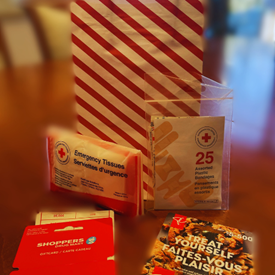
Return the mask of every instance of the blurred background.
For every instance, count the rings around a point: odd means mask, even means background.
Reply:
[[[268,153],[275,153],[274,122],[274,78],[275,0],[204,0],[206,16],[204,38],[205,42],[203,74],[208,77],[234,89],[235,98],[234,102],[234,130],[233,134],[236,138],[237,144],[252,148],[265,147]],[[14,75],[16,70],[23,78],[24,69],[39,69],[43,76],[46,71],[58,70],[57,77],[61,75],[58,66],[62,66],[63,76],[71,70],[70,7],[70,0],[1,0],[0,7],[0,71],[5,79]],[[45,107],[51,109],[52,116],[45,118],[49,123],[66,124],[73,115],[61,101],[69,103],[71,94],[64,92],[44,95],[43,100],[52,105]],[[42,100],[38,87],[33,87],[33,96],[38,97]],[[36,84],[48,82],[49,78],[42,80],[37,80]],[[55,107],[59,104],[63,109],[63,113]]]
[[[204,75],[235,89],[235,118],[240,119],[239,123],[243,126],[237,133],[240,143],[245,136],[244,145],[253,143],[257,147],[264,134],[268,146],[274,151],[274,143],[270,138],[273,134],[267,129],[263,130],[270,116],[271,106],[274,101],[273,87],[274,65],[274,48],[275,0],[205,0],[206,17],[204,39],[205,37]],[[70,0],[1,0],[0,7],[0,70],[6,70],[13,68],[46,63],[47,61],[62,60],[70,60],[71,56],[70,28],[70,13],[69,8]],[[249,135],[249,140],[247,140],[248,131],[252,131]]]
[[[18,246],[24,227],[31,224],[30,213],[41,210],[43,204],[50,210],[59,210],[58,206],[63,205],[62,211],[79,204],[81,200],[53,195],[49,196],[45,192],[48,181],[47,162],[43,130],[49,123],[73,128],[75,119],[72,63],[71,56],[71,29],[69,0],[0,0],[0,175],[0,252],[4,251],[2,268],[0,263],[0,274],[8,274]],[[199,218],[214,221],[257,233],[259,237],[259,245],[258,249],[260,275],[269,274],[274,261],[272,248],[275,244],[275,240],[271,237],[275,227],[274,201],[275,195],[275,79],[274,75],[275,7],[275,0],[206,0],[205,5],[206,19],[204,37],[205,45],[203,75],[234,89],[234,113],[231,167],[230,210],[225,213],[211,211],[206,213],[199,211],[188,214]],[[9,240],[1,238],[3,228],[10,229],[13,224],[13,230],[18,229],[17,237],[12,236]],[[163,218],[165,214],[159,212],[156,216]],[[131,228],[129,236],[134,235]],[[265,253],[268,246],[270,253]]]
[[[256,148],[260,146],[266,146],[274,152],[274,130],[269,129],[271,127],[270,121],[275,115],[271,113],[274,103],[274,44],[275,34],[274,30],[275,18],[275,0],[229,0],[225,1],[221,0],[208,0],[206,30],[205,28],[206,49],[204,63],[205,73],[216,80],[234,89],[235,104],[234,113],[234,118],[235,122],[234,126],[238,128],[233,132],[239,143],[245,146]],[[212,64],[211,60],[216,60],[216,63]],[[220,55],[216,59],[215,55]]]

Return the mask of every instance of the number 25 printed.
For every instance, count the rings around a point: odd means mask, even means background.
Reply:
[[[200,158],[197,160],[196,164],[210,164],[214,161],[214,157],[213,156],[214,152],[212,151],[208,151],[210,152],[206,152],[206,154],[202,152],[198,152],[195,156]]]

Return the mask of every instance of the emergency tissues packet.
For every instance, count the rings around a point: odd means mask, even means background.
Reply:
[[[229,209],[229,202],[230,160],[232,117],[233,91],[228,88],[203,76],[201,81],[187,81],[180,79],[172,80],[178,82],[182,89],[178,87],[155,91],[149,83],[152,78],[150,75],[145,75],[146,107],[146,112],[151,118],[148,123],[148,138],[149,166],[152,170],[152,176],[149,183],[154,190],[154,196],[148,197],[146,204],[146,209],[225,209]],[[163,88],[169,86],[172,77],[154,73],[154,79],[158,79]]]
[[[50,171],[50,182],[52,191],[72,192],[76,192],[84,194],[92,198],[94,202],[100,205],[114,210],[119,213],[131,216],[139,215],[143,213],[142,175],[141,171],[142,167],[141,152],[135,149],[129,148],[112,143],[72,133],[68,131],[60,130],[50,130],[48,138],[48,151]]]

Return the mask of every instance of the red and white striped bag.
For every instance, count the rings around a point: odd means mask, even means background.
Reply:
[[[197,98],[199,93],[186,83],[184,87],[176,80],[179,78],[193,82],[201,77],[203,60],[202,37],[204,17],[202,3],[198,0],[90,0],[89,2],[83,1],[78,1],[71,6],[72,16],[72,25],[73,57],[75,74],[78,121],[77,129],[79,133],[141,150],[144,156],[143,167],[144,189],[151,193],[146,181],[147,175],[151,172],[147,165],[148,160],[146,120],[151,119],[146,115],[144,98],[151,98],[144,91],[144,74],[150,74],[147,80],[154,90],[160,93],[159,98],[167,99],[170,95],[169,90],[177,88],[186,90],[186,97]],[[195,115],[199,113],[199,102],[195,107],[186,105],[180,107],[185,115]],[[154,73],[162,73],[170,77],[165,87],[154,77]],[[161,102],[158,106],[151,107],[162,111]]]

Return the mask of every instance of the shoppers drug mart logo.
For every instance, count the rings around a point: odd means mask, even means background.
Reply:
[[[64,165],[68,163],[70,160],[70,155],[71,155],[69,146],[68,145],[68,144],[63,141],[60,141],[55,144],[55,154],[56,158],[60,164]]]
[[[93,236],[93,237],[88,238],[86,242],[86,244],[91,245],[91,244],[95,243],[96,239],[97,238]]]

